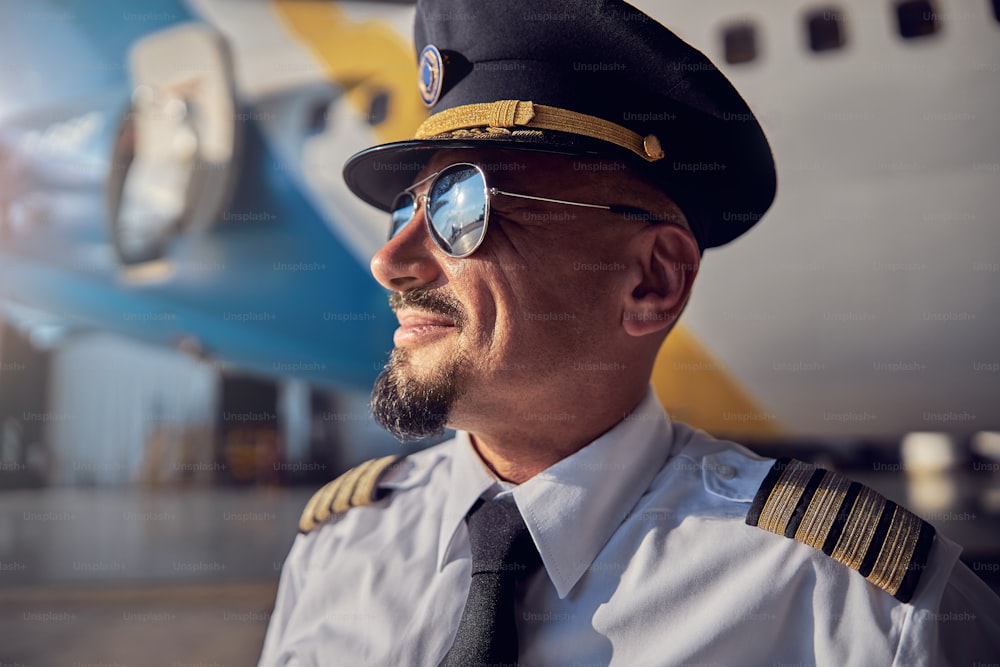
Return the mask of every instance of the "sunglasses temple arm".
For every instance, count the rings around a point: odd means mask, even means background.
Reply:
[[[494,187],[489,189],[490,195],[501,195],[538,201],[584,207],[606,210],[614,210],[612,206],[594,204],[578,202],[549,198],[502,191]]]
[[[644,221],[657,224],[669,222],[669,221],[654,214],[647,210],[637,207],[625,205],[612,205],[607,208],[612,212],[624,215],[630,219]]]
[[[538,201],[607,210],[616,213],[634,217],[634,219],[644,220],[648,222],[659,223],[666,222],[661,218],[644,209],[626,205],[603,205],[548,198],[509,192],[501,190],[492,186],[489,190],[490,195],[501,195]]]
[[[421,185],[431,180],[437,176],[437,175],[442,172],[438,171],[433,173],[418,181],[412,184],[401,192],[409,193],[413,197],[412,192]]]

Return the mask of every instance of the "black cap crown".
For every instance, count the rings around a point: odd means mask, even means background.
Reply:
[[[752,111],[718,69],[702,54],[648,16],[620,0],[509,0],[493,3],[480,0],[418,0],[415,27],[419,92],[432,115],[418,130],[415,139],[373,147],[350,158],[345,167],[345,181],[357,196],[386,211],[395,195],[411,181],[414,172],[387,168],[387,163],[423,164],[435,150],[454,147],[507,148],[630,160],[677,202],[688,218],[701,248],[723,245],[751,227],[772,204],[776,187],[775,169],[768,143]]]

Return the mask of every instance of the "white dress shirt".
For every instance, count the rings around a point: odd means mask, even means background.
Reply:
[[[479,496],[513,495],[545,565],[530,580],[517,616],[521,664],[532,667],[756,666],[809,665],[852,666],[955,665],[977,667],[1000,663],[1000,601],[958,558],[960,547],[938,534],[913,600],[902,603],[819,550],[744,523],[749,505],[773,461],[668,420],[652,389],[636,411],[597,440],[520,485],[501,485],[478,457],[467,434],[408,457],[380,486],[393,489],[391,496],[368,506],[354,508],[310,533],[297,537],[286,561],[259,665],[437,666],[453,642],[470,584],[471,557],[464,518]]]

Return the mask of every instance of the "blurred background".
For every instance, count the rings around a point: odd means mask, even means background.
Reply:
[[[369,419],[367,394],[390,349],[395,320],[366,265],[384,237],[385,218],[349,195],[339,176],[345,157],[369,145],[409,137],[423,118],[410,39],[413,11],[410,3],[253,0],[37,0],[0,0],[0,420],[0,659],[4,664],[253,665],[260,650],[279,574],[302,508],[313,490],[361,460],[403,449]],[[776,0],[766,3],[641,0],[636,5],[706,52],[744,94],[771,139],[779,171],[779,198],[762,223],[738,243],[706,253],[692,302],[658,359],[653,383],[671,416],[772,455],[792,455],[838,469],[912,509],[965,548],[963,560],[996,590],[1000,585],[1000,0]]]

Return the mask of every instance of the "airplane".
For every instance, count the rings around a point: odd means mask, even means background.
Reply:
[[[7,443],[53,439],[61,452],[85,429],[96,443],[109,427],[86,410],[98,392],[112,392],[120,413],[136,414],[125,441],[145,438],[152,423],[219,420],[211,406],[260,383],[271,387],[264,420],[273,431],[277,403],[301,416],[317,406],[316,388],[352,406],[341,421],[360,428],[363,399],[390,349],[395,320],[366,263],[385,238],[386,218],[348,193],[340,174],[346,156],[373,144],[410,137],[427,112],[416,97],[411,3],[210,0],[79,3],[45,0],[28,5],[0,4],[0,42],[6,64],[0,75],[0,309],[7,324],[0,334],[0,403]],[[641,0],[635,4],[712,57],[751,104],[773,144],[779,176],[779,196],[761,223],[736,243],[706,252],[690,305],[660,354],[652,381],[671,416],[724,437],[774,442],[897,441],[910,432],[936,432],[952,443],[972,441],[978,455],[1000,457],[993,431],[1000,430],[1000,289],[1000,224],[1000,85],[1000,9],[996,0],[841,0],[821,5],[800,0],[760,3]],[[228,439],[292,460],[313,448],[303,432],[263,443],[236,418]],[[24,367],[37,363],[51,381],[29,383]],[[116,479],[122,468],[96,468],[97,479]],[[389,444],[364,444],[365,458]],[[123,454],[123,449],[105,449],[102,462]],[[32,389],[21,399],[12,382]]]

